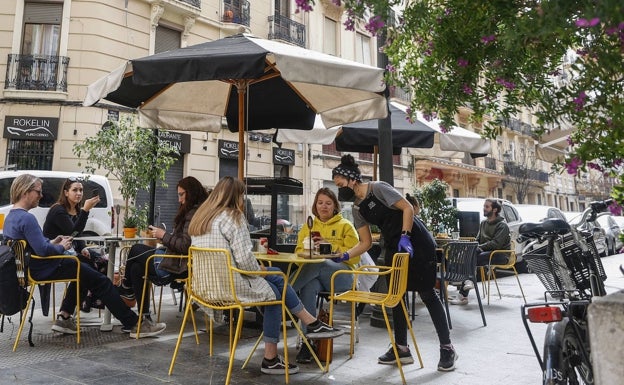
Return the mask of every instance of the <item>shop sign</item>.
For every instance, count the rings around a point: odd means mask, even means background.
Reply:
[[[295,150],[277,148],[273,148],[273,163],[279,165],[295,165]]]
[[[160,141],[165,142],[177,150],[179,154],[183,154],[190,153],[191,145],[191,136],[188,134],[181,133],[169,131],[162,131],[158,131]]]
[[[238,159],[239,150],[238,143],[239,142],[223,140],[218,140],[218,157],[222,159]]]
[[[56,140],[58,134],[59,118],[43,117],[13,116],[5,116],[3,138],[16,139],[39,140],[47,140],[51,141]]]

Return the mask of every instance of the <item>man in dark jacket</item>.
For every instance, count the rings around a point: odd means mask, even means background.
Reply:
[[[490,255],[493,250],[507,250],[511,249],[511,240],[509,228],[503,217],[499,216],[502,209],[501,205],[497,200],[491,199],[486,199],[484,203],[483,215],[487,218],[480,223],[479,231],[476,237],[479,247],[478,246],[477,266],[484,266],[489,264]],[[456,298],[450,301],[451,304],[458,305],[464,305],[468,304],[468,294],[470,289],[474,288],[472,282],[467,280],[463,282],[459,290],[459,293]],[[507,262],[505,255],[497,254],[491,262],[495,264],[502,264]]]

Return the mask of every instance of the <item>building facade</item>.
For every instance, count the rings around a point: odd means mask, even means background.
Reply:
[[[3,0],[0,5],[0,81],[0,121],[4,131],[0,142],[0,165],[22,169],[82,171],[81,162],[72,151],[73,145],[96,133],[110,119],[116,119],[132,110],[104,101],[92,107],[82,107],[88,85],[130,59],[213,40],[239,33],[250,33],[259,37],[277,40],[372,65],[377,64],[377,41],[359,24],[354,31],[345,31],[343,24],[346,18],[344,9],[329,0],[318,0],[313,13],[296,13],[295,0]],[[510,125],[496,142],[492,154],[484,158],[445,159],[432,156],[414,155],[409,148],[394,158],[394,179],[396,188],[407,192],[436,177],[449,182],[454,196],[496,196],[516,202],[508,175],[519,159],[535,159],[535,150],[522,153],[520,149],[537,145],[523,124]],[[272,141],[272,133],[250,133],[247,137],[247,176],[289,176],[305,182],[301,207],[309,207],[318,188],[331,184],[331,169],[339,163],[340,155],[332,146],[285,143],[278,149]],[[210,187],[225,175],[237,175],[237,135],[224,127],[220,133],[169,131],[162,139],[172,142],[180,149],[180,157],[168,172],[167,181],[170,186],[184,176],[192,175]],[[540,160],[530,165],[532,183],[526,194],[526,203],[552,204],[571,211],[581,208],[574,181],[565,176],[549,177],[549,163]],[[170,220],[178,205],[174,188],[157,192],[159,212],[162,220]],[[368,178],[373,176],[373,163],[371,154],[356,154],[363,172]],[[465,116],[458,114],[458,124],[478,132],[478,128],[465,123]],[[287,152],[293,161],[279,161],[275,152]],[[139,200],[146,200],[147,192],[140,192]],[[111,181],[116,192],[117,181]]]

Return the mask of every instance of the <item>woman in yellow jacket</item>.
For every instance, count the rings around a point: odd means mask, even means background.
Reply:
[[[359,239],[353,224],[342,216],[339,202],[334,192],[328,188],[322,188],[317,191],[311,210],[315,217],[312,228],[312,234],[313,248],[321,243],[331,243],[332,253],[340,256],[325,260],[321,263],[303,265],[297,279],[292,285],[294,290],[299,292],[299,297],[308,312],[316,317],[316,302],[317,294],[321,291],[329,291],[332,274],[338,270],[351,270],[360,262],[360,256],[350,256],[345,252],[357,244]],[[295,253],[309,252],[309,245],[310,229],[304,225],[298,234],[298,241]],[[345,291],[351,288],[354,276],[347,274],[341,274],[335,281],[335,291]],[[297,363],[307,363],[311,361],[311,354],[304,343],[301,350],[297,356]]]

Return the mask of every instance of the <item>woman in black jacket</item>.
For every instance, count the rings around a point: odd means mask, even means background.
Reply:
[[[50,208],[43,226],[43,232],[46,237],[50,239],[54,239],[60,235],[68,236],[71,235],[75,236],[81,233],[84,229],[91,209],[96,206],[100,199],[98,195],[84,201],[84,205],[81,208],[81,203],[83,196],[83,188],[82,179],[71,177],[64,182],[57,202]],[[77,255],[81,255],[86,258],[90,258],[90,254],[84,241],[77,240],[72,243]]]
[[[150,226],[153,235],[165,248],[156,249],[142,244],[136,244],[130,249],[126,263],[124,278],[119,289],[120,295],[129,302],[141,297],[144,284],[145,264],[147,258],[154,254],[171,254],[186,255],[191,244],[191,239],[188,233],[188,226],[197,209],[208,196],[207,191],[196,178],[189,176],[180,180],[177,185],[177,194],[180,205],[174,220],[174,228],[172,233],[168,233],[165,229]],[[148,266],[148,275],[152,281],[161,285],[169,283],[180,276],[157,268],[163,258],[153,258],[154,263]],[[147,291],[137,306],[142,306],[142,312],[149,320],[149,293]]]

